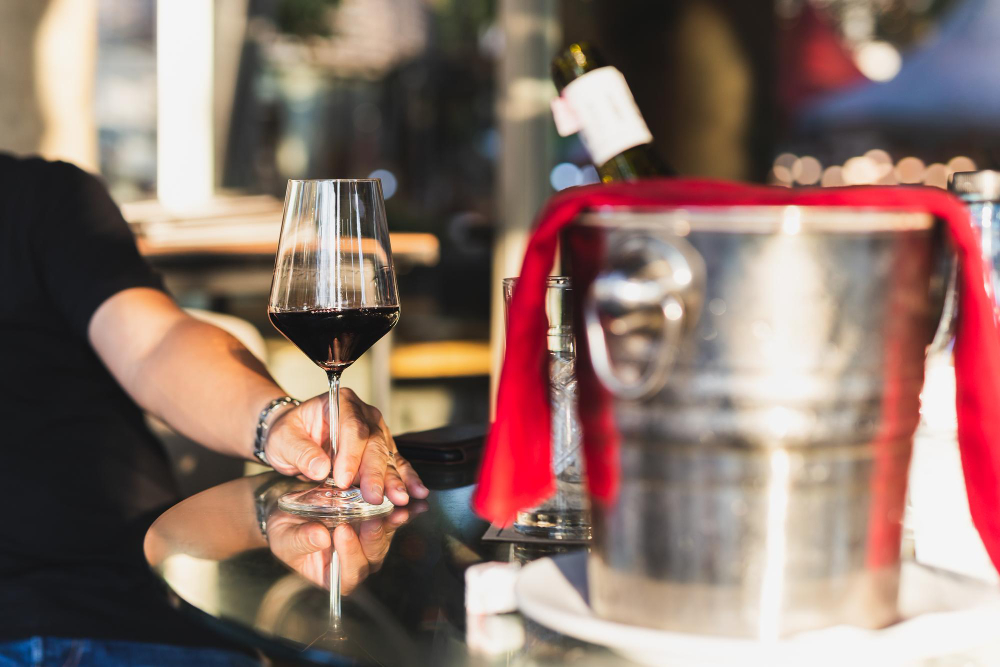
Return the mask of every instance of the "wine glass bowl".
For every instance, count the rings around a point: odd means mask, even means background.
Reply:
[[[333,466],[339,447],[339,390],[341,373],[395,326],[399,316],[399,303],[380,180],[374,179],[289,180],[268,307],[268,318],[276,329],[327,373],[330,385],[328,422],[331,471],[327,479],[316,488],[285,494],[278,501],[284,511],[309,515],[349,517],[367,516],[392,510],[393,504],[385,497],[380,505],[367,504],[356,487],[341,489],[333,480]]]

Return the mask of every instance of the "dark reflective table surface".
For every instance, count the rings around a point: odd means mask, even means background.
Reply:
[[[340,526],[285,513],[276,507],[277,496],[303,483],[271,473],[233,480],[188,498],[164,513],[151,527],[145,541],[146,560],[176,597],[181,608],[236,640],[261,649],[274,658],[320,664],[441,665],[488,665],[609,664],[623,661],[603,648],[569,639],[512,613],[467,622],[464,604],[464,571],[471,564],[486,561],[528,560],[566,549],[528,546],[481,540],[488,526],[468,508],[473,485],[471,470],[424,470],[420,473],[432,491],[427,501],[415,501],[388,514]],[[334,546],[341,563],[341,618],[331,617],[329,568]]]
[[[240,643],[262,650],[282,664],[464,665],[484,666],[611,665],[631,664],[610,650],[561,635],[516,614],[467,618],[464,605],[464,571],[472,564],[487,561],[527,561],[564,552],[572,548],[483,541],[487,525],[470,511],[473,469],[444,468],[419,470],[431,493],[428,499],[380,516],[343,525],[307,519],[277,510],[277,497],[288,490],[313,486],[271,473],[233,480],[186,499],[161,515],[148,531],[145,543],[146,560],[185,612]],[[959,654],[916,664],[951,665],[999,665],[1000,639],[992,641]],[[334,547],[341,564],[341,615],[331,624],[329,572]],[[939,585],[916,591],[931,601],[942,593]],[[995,597],[995,586],[972,586],[978,594]],[[941,572],[942,580],[967,580]]]

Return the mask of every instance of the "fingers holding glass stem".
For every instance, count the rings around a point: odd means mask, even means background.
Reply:
[[[370,503],[381,503],[384,493],[394,505],[405,505],[411,497],[419,499],[427,498],[428,491],[409,463],[398,453],[394,439],[379,409],[367,404],[359,399],[355,393],[344,390],[340,408],[344,414],[341,419],[341,446],[334,464],[334,475],[337,480],[350,478],[351,482],[359,484],[364,499]],[[350,416],[343,409],[348,407]]]
[[[328,480],[329,486],[348,490],[353,484],[357,484],[365,501],[375,505],[382,503],[385,496],[395,505],[406,505],[411,498],[427,498],[428,491],[408,461],[398,453],[393,437],[380,411],[362,400],[352,390],[331,381],[331,392],[318,396],[280,414],[272,425],[265,449],[268,460],[277,472],[288,475],[301,475],[317,481]],[[331,475],[330,454],[321,446],[333,441],[334,457]],[[339,394],[339,401],[329,399]],[[339,428],[332,427],[339,422]]]

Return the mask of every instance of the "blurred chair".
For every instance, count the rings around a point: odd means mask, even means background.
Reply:
[[[264,339],[256,327],[246,320],[230,315],[194,308],[186,308],[186,312],[193,317],[216,326],[231,334],[239,341],[259,360],[267,366],[268,360],[268,352]]]

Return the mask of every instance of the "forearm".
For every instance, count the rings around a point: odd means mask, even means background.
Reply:
[[[145,553],[152,562],[161,562],[170,555],[170,545],[183,541],[188,545],[186,553],[196,558],[220,561],[249,550],[268,546],[257,522],[232,521],[228,516],[218,513],[204,513],[198,503],[176,506],[173,511],[174,521],[158,522],[147,532],[144,544]],[[252,477],[244,477],[213,489],[212,496],[215,503],[243,516],[255,514],[255,492],[261,481]],[[197,522],[202,531],[197,544],[188,542],[187,529]]]
[[[141,407],[167,422],[173,428],[194,440],[221,453],[251,459],[257,418],[269,401],[283,393],[258,360],[232,336],[217,327],[195,319],[183,311],[163,292],[145,288],[124,290],[110,298],[96,310],[89,325],[89,338],[95,350],[121,385]]]
[[[138,404],[190,438],[221,453],[251,460],[258,416],[271,400],[284,394],[259,361],[231,335],[184,312],[163,291],[147,288],[130,288],[113,295],[95,310],[88,325],[88,340],[112,374]],[[426,497],[427,490],[407,462],[396,452],[392,437],[379,411],[345,390],[341,395],[341,425],[345,426],[335,468],[346,486],[358,475],[367,501],[377,504],[383,501],[383,488],[394,504],[406,504],[409,499],[404,482],[418,498]],[[332,463],[322,444],[326,432],[327,400],[323,394],[284,411],[271,421],[266,458],[277,471],[287,475],[304,475],[316,480],[325,479]]]
[[[270,400],[284,394],[257,358],[231,335],[214,326],[185,315],[172,324],[160,342],[146,354],[124,381],[125,389],[143,408],[159,417],[180,433],[220,453],[251,459],[258,414]]]

